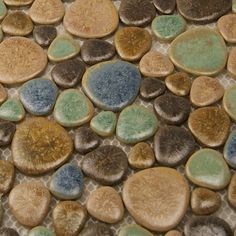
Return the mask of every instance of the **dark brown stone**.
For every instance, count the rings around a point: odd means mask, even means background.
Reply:
[[[91,224],[84,228],[82,232],[78,235],[83,236],[112,236],[114,235],[112,231],[109,226],[105,225],[107,224],[97,223],[93,223],[95,224]]]
[[[171,14],[175,9],[176,4],[176,0],[154,0],[153,2],[156,8],[160,13],[167,14]]]
[[[11,142],[16,129],[16,125],[14,123],[6,121],[0,121],[0,147],[3,146],[10,144]]]
[[[11,228],[1,228],[0,231],[0,235],[3,236],[20,236],[17,231]]]

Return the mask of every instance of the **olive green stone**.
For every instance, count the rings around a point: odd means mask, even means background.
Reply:
[[[121,141],[128,144],[137,143],[145,140],[152,136],[153,136],[157,129],[159,123],[154,113],[144,107],[136,105],[131,105],[123,110],[120,114],[119,118],[118,119],[116,131],[117,138]]]
[[[210,29],[206,28],[196,28],[187,31],[179,36],[172,42],[169,50],[169,54],[170,58],[175,65],[178,68],[195,75],[214,75],[218,73],[225,67],[227,59],[227,52],[225,43],[223,39],[220,34]]]
[[[41,226],[38,226],[30,230],[29,234],[27,235],[30,236],[55,236],[55,234],[45,227]]]
[[[233,0],[232,3],[232,10],[235,14],[236,12],[236,0]]]
[[[225,92],[223,99],[223,106],[228,115],[235,121],[236,121],[236,85],[231,86],[233,87],[228,88]]]
[[[92,118],[94,111],[93,105],[87,97],[78,90],[76,89],[69,89],[63,91],[58,98],[54,109],[54,117],[57,122],[63,126],[68,127],[76,127],[88,122]]]
[[[118,236],[153,236],[153,234],[148,231],[144,228],[138,225],[132,224],[128,224],[130,225],[127,225],[121,228],[121,230],[119,232]]]
[[[90,125],[91,129],[96,133],[101,136],[107,137],[105,136],[110,136],[114,133],[116,125],[117,119],[116,114],[110,111],[102,111],[91,120]]]
[[[5,4],[4,4],[3,0],[0,0],[0,20],[1,20],[5,17],[7,13],[7,9]]]
[[[219,152],[212,149],[204,148],[194,153],[190,158],[187,163],[185,168],[187,177],[196,185],[204,187],[215,190],[219,190],[224,188],[229,184],[231,176],[231,174],[228,166],[223,158],[223,155]]]

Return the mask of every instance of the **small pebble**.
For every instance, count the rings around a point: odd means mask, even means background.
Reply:
[[[15,177],[14,165],[13,164],[11,161],[4,160],[0,160],[0,195],[9,192],[9,191],[13,185]]]
[[[14,123],[6,121],[0,121],[0,147],[5,146],[11,143],[12,139],[16,129],[16,125]]]
[[[3,0],[0,0],[0,20],[4,19],[4,17],[5,17],[7,13],[7,9],[5,4]]]
[[[167,0],[169,1],[163,0],[154,0],[153,3],[156,8],[160,13],[165,14],[171,14],[175,9],[176,4],[176,0]]]
[[[144,228],[138,225],[133,224],[129,224],[124,226],[120,229],[120,230],[118,234],[118,236],[153,236],[153,234],[148,231]]]
[[[228,187],[228,191],[227,196],[228,200],[232,207],[236,208],[236,174],[234,173],[231,179],[230,183]]]
[[[236,121],[236,103],[235,105],[236,97],[236,85],[233,85],[227,89],[226,90],[224,94],[223,101],[223,106],[228,115],[230,116],[232,120]]]
[[[20,236],[16,230],[12,228],[1,228],[0,231],[0,235],[3,236]]]
[[[165,235],[166,236],[182,236],[182,233],[176,230],[170,230],[172,231],[168,231]]]
[[[100,221],[107,223],[112,224],[119,222],[123,217],[124,213],[124,208],[122,200],[119,194],[114,188],[110,187],[100,187],[90,194],[87,201],[86,206],[89,213],[92,216]]]
[[[230,74],[230,75],[234,77],[235,80],[236,76],[236,47],[232,47],[232,48],[229,52],[228,62],[227,65],[227,69]]]
[[[229,165],[230,167],[235,168],[236,168],[236,130],[233,130],[230,134],[225,144],[223,154],[226,161]]]
[[[41,226],[38,226],[30,230],[28,236],[55,236],[55,234],[50,230],[45,227]]]
[[[30,5],[34,0],[4,0],[5,3],[10,6],[17,7]]]
[[[99,223],[92,223],[94,224],[90,224],[82,230],[82,232],[78,235],[83,236],[114,236],[113,232],[110,228],[110,227],[105,224]]]
[[[6,101],[8,96],[7,91],[3,86],[4,85],[0,84],[0,105],[4,102]]]

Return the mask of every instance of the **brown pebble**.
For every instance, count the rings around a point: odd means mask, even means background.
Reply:
[[[236,79],[236,47],[233,47],[229,53],[228,61],[227,65],[227,69],[230,74]]]
[[[7,121],[0,121],[0,147],[5,146],[11,143],[12,139],[16,129],[16,125],[14,123]]]
[[[228,189],[228,200],[232,207],[233,206],[235,209],[236,207],[236,174],[235,172],[231,179]]]
[[[14,182],[14,166],[12,162],[5,160],[0,160],[0,195],[8,192],[12,186]]]
[[[165,14],[171,14],[175,9],[176,4],[176,0],[154,0],[153,3],[156,8],[160,13]]]
[[[8,94],[7,93],[7,89],[6,91],[5,86],[4,88],[2,84],[0,84],[0,105],[7,100]]]
[[[7,5],[16,7],[21,6],[26,6],[31,4],[34,0],[4,0],[4,1]]]
[[[172,231],[168,231],[165,235],[166,236],[182,236],[182,233],[176,230],[170,230]]]

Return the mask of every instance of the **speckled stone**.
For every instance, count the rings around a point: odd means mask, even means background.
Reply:
[[[201,108],[197,109],[191,113],[189,117],[188,124],[190,130],[197,140],[204,145],[210,147],[216,147],[220,146],[224,144],[228,136],[230,125],[230,120],[226,113],[222,108],[214,107],[204,107],[206,108]]]
[[[204,106],[208,106],[215,103],[221,99],[223,97],[224,93],[224,88],[217,79],[205,76],[200,76],[193,81],[190,93],[190,99],[193,105],[201,107]]]
[[[227,52],[225,43],[223,39],[219,33],[210,29],[201,27],[189,30],[177,37],[171,44],[169,51],[169,56],[173,63],[180,69],[195,75],[208,75],[208,76],[217,74],[224,69],[227,59]]]
[[[120,20],[125,24],[129,26],[145,26],[149,24],[152,21],[156,14],[156,11],[154,6],[151,1],[147,0],[132,0],[126,1],[128,0],[122,0],[119,8],[119,12]]]
[[[0,160],[0,194],[4,194],[8,192],[11,188],[14,182],[15,176],[14,166],[12,162],[7,160]]]
[[[16,230],[11,228],[1,228],[0,231],[0,235],[3,236],[20,236]]]
[[[185,96],[189,94],[191,87],[191,80],[187,73],[182,72],[178,72],[168,76],[165,80],[166,87],[173,93],[178,96]]]
[[[107,62],[100,63],[89,68],[84,75],[82,81],[82,85],[83,89],[90,99],[100,108],[107,110],[117,111],[121,110],[126,106],[133,102],[138,94],[141,82],[141,76],[139,71],[133,64],[123,61],[111,61]]]
[[[21,37],[11,37],[3,41],[0,45],[0,58],[4,58],[4,60],[0,60],[0,82],[7,84],[14,84],[23,82],[33,78],[42,72],[45,68],[47,64],[47,57],[45,53],[41,47],[37,44],[27,38]],[[12,65],[15,65],[13,70]],[[29,64],[31,66],[25,66]]]
[[[89,214],[97,219],[106,223],[113,224],[118,222],[123,218],[124,212],[124,208],[122,200],[119,194],[114,188],[110,187],[100,187],[90,194],[87,201],[86,206],[89,213]]]
[[[35,117],[26,120],[19,125],[14,136],[12,143],[12,153],[14,164],[19,170],[25,174],[35,175],[42,174],[49,171],[54,169],[60,166],[69,159],[71,152],[72,154],[73,144],[71,138],[67,132],[60,126],[56,122],[40,117]]]
[[[81,57],[84,62],[89,65],[93,65],[98,63],[101,62],[106,61],[114,57],[116,52],[115,47],[110,43],[104,40],[98,39],[91,39],[84,41],[84,42],[81,48]]]
[[[50,193],[46,187],[40,182],[31,181],[31,182],[19,184],[12,189],[9,195],[8,202],[11,211],[15,217],[21,224],[26,226],[33,227],[39,225],[43,221],[46,216],[48,212],[51,199]]]
[[[62,201],[57,204],[53,210],[52,215],[53,225],[57,236],[77,236],[78,234],[82,229],[86,221],[87,216],[87,212],[85,208],[78,202],[74,201]]]
[[[172,73],[174,69],[174,67],[172,63],[167,56],[155,51],[150,51],[144,55],[140,61],[139,66],[139,68],[141,72],[144,76],[151,77],[164,77]]]
[[[236,121],[236,107],[235,103],[236,99],[236,85],[232,85],[232,86],[227,89],[226,89],[223,99],[223,106],[228,115],[235,121]]]
[[[199,186],[204,187],[215,190],[218,190],[223,189],[229,184],[231,176],[229,168],[225,161],[224,162],[223,156],[221,153],[212,149],[211,149],[204,148],[194,153],[189,159],[185,167],[186,174],[189,179],[195,184]]]
[[[227,64],[227,69],[230,74],[230,75],[234,77],[235,80],[236,78],[236,47],[234,47],[230,50]]]
[[[152,39],[150,33],[146,30],[142,28],[136,27],[126,27],[122,28],[116,32],[114,41],[117,52],[122,59],[128,61],[136,61],[140,59],[151,47],[152,43]]]
[[[92,224],[88,224],[88,226],[84,228],[80,234],[80,236],[114,236],[114,234],[113,232],[110,228],[110,227],[105,224],[99,223],[94,223]]]
[[[131,105],[123,110],[120,114],[118,119],[116,131],[116,135],[119,140],[124,143],[131,144],[137,143],[145,140],[153,136],[156,131],[158,127],[159,123],[154,113],[148,109],[142,106],[136,105]]]
[[[166,236],[182,236],[182,233],[176,230],[170,230],[172,231],[168,231],[165,235]]]
[[[2,84],[0,84],[0,105],[7,100],[8,94],[7,93],[7,89],[6,91],[5,86],[4,88]]]
[[[118,236],[153,236],[153,234],[148,231],[144,228],[138,225],[133,224],[129,224],[124,226],[120,229],[120,230],[118,234]]]
[[[52,81],[48,79],[44,79],[40,78],[41,79],[34,79],[27,82],[20,88],[19,95],[21,101],[27,111],[32,114],[36,116],[39,116],[46,115],[50,114],[53,109],[54,106],[58,95],[58,89],[55,83]]]
[[[231,179],[228,189],[227,197],[230,204],[232,206],[235,208],[236,208],[236,174],[234,173]]]
[[[93,116],[94,110],[93,104],[90,101],[86,96],[77,89],[67,89],[62,92],[59,96],[56,103],[54,110],[54,117],[57,122],[63,126],[68,127],[74,127],[79,126],[90,121]]]
[[[163,167],[159,167],[155,168],[152,168],[140,171],[128,178],[123,187],[123,200],[127,209],[136,222],[148,229],[153,231],[164,232],[174,228],[182,219],[188,207],[189,201],[189,187],[186,181],[181,174],[174,169]]]
[[[93,131],[99,135],[103,137],[107,137],[113,135],[114,132],[116,127],[117,119],[116,115],[114,112],[110,111],[102,111],[94,117],[92,119],[90,123],[90,126]]]
[[[154,0],[153,3],[156,8],[158,11],[159,12],[163,14],[171,14],[175,9],[176,4],[176,0],[167,0],[169,1],[163,0]]]
[[[226,142],[224,147],[224,151],[223,154],[226,161],[230,166],[230,167],[235,168],[236,168],[236,130],[233,130],[230,134]]]
[[[7,9],[5,3],[4,4],[3,0],[0,0],[0,20],[1,20],[5,17],[7,13]]]
[[[119,23],[119,19],[117,11],[112,1],[108,0],[76,0],[69,8],[66,12],[64,19],[64,26],[67,31],[72,34],[84,38],[101,38],[110,34],[115,31]]]
[[[55,236],[55,234],[50,230],[45,227],[41,226],[38,226],[30,230],[28,236]]]
[[[195,141],[193,137],[190,132],[186,129],[182,127],[172,126],[164,126],[159,128],[154,138],[154,149],[156,158],[159,164],[163,166],[167,166],[174,167],[184,163],[190,156],[194,151],[196,147]]]
[[[100,147],[93,151],[87,154],[83,159],[81,165],[82,171],[83,169],[84,174],[91,178],[96,180],[98,182],[103,185],[114,185],[120,183],[126,175],[128,169],[128,165],[127,156],[123,150],[118,147],[110,145]]]
[[[14,123],[6,121],[0,121],[0,147],[5,146],[11,143],[12,139],[16,129],[16,125]]]

